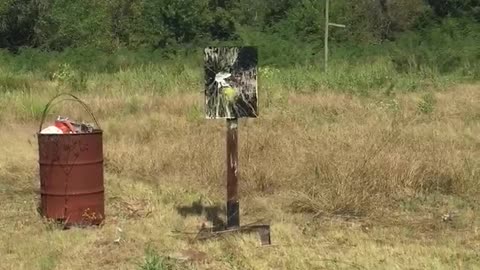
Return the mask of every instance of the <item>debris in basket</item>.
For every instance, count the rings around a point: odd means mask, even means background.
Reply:
[[[57,127],[55,126],[50,126],[44,129],[39,133],[43,134],[63,134],[63,131]]]
[[[56,120],[55,121],[54,125],[48,127],[44,129],[39,133],[44,134],[69,134],[88,133],[92,133],[95,129],[94,125],[87,123],[82,122],[82,123],[75,122],[71,120],[67,117],[62,116],[58,116]]]

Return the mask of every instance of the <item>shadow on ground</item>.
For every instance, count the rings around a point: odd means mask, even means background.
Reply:
[[[182,217],[193,216],[205,216],[208,221],[212,223],[213,228],[221,229],[226,227],[226,222],[219,216],[225,214],[225,208],[217,205],[211,206],[207,206],[203,205],[201,200],[193,202],[190,206],[180,206],[176,208],[178,212]]]

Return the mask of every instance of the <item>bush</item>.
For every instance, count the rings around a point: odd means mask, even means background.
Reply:
[[[436,103],[436,100],[433,94],[431,93],[429,93],[424,95],[418,105],[418,108],[421,113],[428,114],[432,113],[434,111],[434,107]]]
[[[398,72],[407,73],[414,73],[430,69],[443,74],[452,73],[462,73],[465,69],[478,68],[475,64],[480,58],[480,47],[477,45],[480,40],[480,25],[469,20],[449,19],[437,26],[427,28],[418,33],[411,32],[398,39],[396,43],[391,43],[392,51],[392,60]]]

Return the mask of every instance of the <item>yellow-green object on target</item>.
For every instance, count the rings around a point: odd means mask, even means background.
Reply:
[[[225,97],[228,102],[233,103],[237,97],[237,90],[232,87],[225,87],[223,91]]]

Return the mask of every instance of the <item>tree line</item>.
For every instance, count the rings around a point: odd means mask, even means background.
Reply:
[[[274,35],[284,40],[293,40],[320,45],[323,38],[325,0],[319,0],[127,0],[3,0],[0,4],[0,47],[15,51],[23,47],[55,51],[61,51],[67,48],[91,46],[107,50],[148,48],[163,49],[203,45],[214,42],[235,43],[252,42],[252,35],[261,38],[263,34]],[[332,31],[331,36],[332,40],[339,43],[372,44],[395,40],[398,34],[408,31],[419,31],[427,26],[441,22],[444,18],[464,18],[476,23],[480,23],[480,0],[332,0],[331,5],[331,21],[346,24],[348,28]]]

